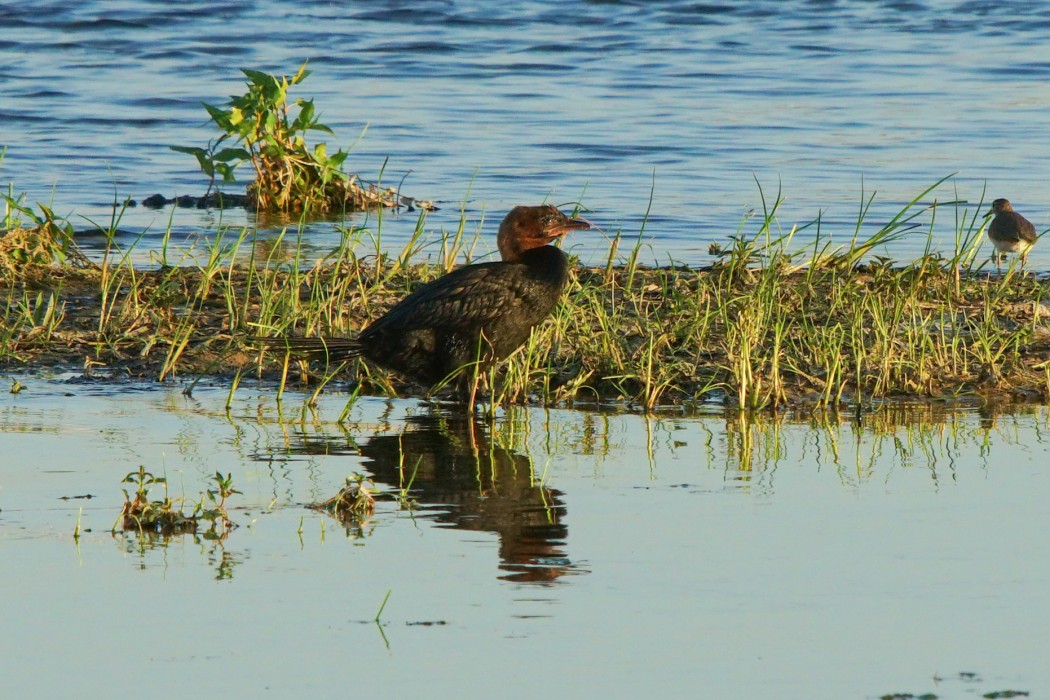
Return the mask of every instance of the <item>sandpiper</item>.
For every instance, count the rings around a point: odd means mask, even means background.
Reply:
[[[994,256],[998,267],[1003,253],[1020,253],[1022,268],[1029,252],[1037,239],[1036,230],[1032,223],[1014,210],[1010,202],[1004,198],[993,200],[992,209],[987,215],[995,215],[988,227],[988,235],[996,250]]]

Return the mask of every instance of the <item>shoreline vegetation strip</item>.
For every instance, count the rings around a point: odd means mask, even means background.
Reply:
[[[904,266],[872,254],[878,248],[921,226],[917,216],[930,211],[929,240],[938,206],[918,203],[943,180],[922,193],[873,235],[836,248],[815,223],[783,233],[775,216],[780,198],[753,221],[760,227],[754,236],[734,235],[713,266],[701,269],[678,266],[650,268],[639,265],[640,235],[629,255],[618,255],[621,234],[613,237],[606,266],[574,268],[568,291],[556,311],[490,380],[491,402],[560,405],[616,403],[634,410],[713,402],[748,410],[801,406],[836,407],[888,400],[994,399],[1047,401],[1050,396],[1050,307],[1044,304],[1048,283],[1012,264],[998,274],[978,255],[985,234],[982,206],[973,211],[960,202],[948,202],[955,216],[955,250],[950,254],[927,254]],[[218,232],[205,255],[188,264],[161,263],[154,270],[135,267],[111,237],[100,262],[89,261],[48,210],[27,225],[10,227],[0,238],[0,292],[4,299],[0,329],[0,367],[55,366],[114,371],[121,376],[156,379],[255,376],[265,381],[317,391],[329,382],[356,382],[355,393],[420,397],[425,390],[363,363],[334,367],[259,350],[252,337],[277,334],[342,336],[353,334],[417,286],[448,271],[474,251],[480,239],[459,230],[428,242],[423,211],[413,237],[397,255],[369,248],[380,236],[361,228],[344,228],[341,245],[314,264],[304,264],[293,240],[257,241],[250,230]],[[815,224],[817,232],[802,249],[792,246],[796,233]]]

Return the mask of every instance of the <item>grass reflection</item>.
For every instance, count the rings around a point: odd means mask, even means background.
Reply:
[[[1045,406],[988,404],[965,409],[949,408],[937,404],[908,405],[892,404],[874,410],[855,413],[815,411],[805,416],[738,412],[725,418],[725,462],[728,470],[738,472],[743,479],[748,473],[773,471],[783,463],[811,463],[834,466],[848,480],[866,480],[894,466],[926,468],[935,479],[942,471],[952,472],[958,460],[974,456],[986,461],[991,456],[993,445],[1024,445],[1028,443],[1043,443],[1048,414]]]

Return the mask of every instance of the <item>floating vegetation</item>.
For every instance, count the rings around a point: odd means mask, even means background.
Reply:
[[[125,496],[125,501],[114,530],[134,531],[144,534],[148,533],[166,536],[197,532],[197,518],[183,513],[184,499],[173,499],[167,492],[167,478],[156,476],[140,465],[138,470],[127,474],[121,483],[135,484],[134,496],[126,489],[122,489]],[[151,500],[150,492],[156,485],[164,488],[165,494],[163,498]]]
[[[374,513],[376,500],[373,493],[376,489],[375,483],[360,474],[355,474],[346,478],[346,483],[335,496],[321,503],[311,505],[312,508],[326,512],[334,516],[343,523],[350,522],[358,522]]]
[[[204,104],[212,122],[223,132],[206,147],[171,146],[173,150],[194,155],[203,173],[210,178],[208,192],[200,201],[206,202],[218,177],[223,185],[235,182],[235,170],[244,163],[250,164],[254,178],[247,187],[245,205],[262,213],[299,214],[313,215],[363,210],[378,207],[434,208],[432,204],[401,196],[395,188],[380,188],[341,170],[349,152],[340,149],[330,154],[324,142],[310,146],[305,139],[309,131],[334,134],[317,116],[313,100],[297,98],[289,103],[289,89],[305,80],[310,74],[304,63],[295,75],[281,77],[247,69],[241,70],[247,78],[247,91],[242,95],[232,97],[225,107]],[[228,142],[236,145],[223,147]]]
[[[241,493],[232,487],[232,475],[223,476],[219,471],[212,478],[216,488],[207,490],[200,501],[194,504],[190,512],[186,513],[186,498],[172,498],[167,491],[167,479],[153,474],[140,465],[137,471],[129,472],[121,483],[135,485],[134,495],[122,488],[126,500],[113,530],[137,532],[142,536],[149,535],[167,537],[183,534],[197,534],[202,521],[211,524],[203,534],[205,539],[223,540],[236,525],[230,520],[226,507],[227,497]],[[151,500],[150,493],[153,488],[159,486],[164,489],[164,498]]]
[[[968,686],[966,694],[975,696],[980,690],[971,686],[984,684],[987,682],[979,675],[972,672],[961,672],[945,677],[935,676],[934,679],[939,685],[960,682]],[[904,692],[905,693],[890,693],[881,695],[879,700],[935,700],[943,696],[930,692],[916,694]],[[989,699],[997,699],[1027,697],[1031,695],[1029,691],[1007,689],[1007,690],[983,692],[979,697]]]

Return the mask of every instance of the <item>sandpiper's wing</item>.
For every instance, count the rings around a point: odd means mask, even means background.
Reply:
[[[1023,241],[1030,244],[1036,242],[1037,236],[1034,225],[1017,212],[1010,211],[1008,212],[1001,212],[996,215],[989,227],[989,237],[994,241],[1000,241],[1006,243],[1014,243]]]

